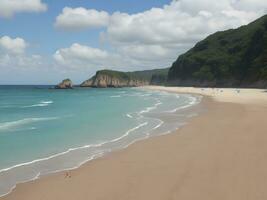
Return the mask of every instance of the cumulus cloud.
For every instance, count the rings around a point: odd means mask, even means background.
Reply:
[[[173,57],[177,57],[177,50],[176,52],[177,47],[170,46],[156,45],[152,44],[152,45],[129,44],[128,44],[126,45],[122,45],[118,47],[117,48],[118,53],[123,57],[127,58],[132,60],[132,62],[136,63],[137,66],[142,67],[150,67],[151,68],[168,66],[167,63],[172,63],[173,61]]]
[[[93,62],[97,62],[95,61],[101,62],[101,60],[105,59],[109,56],[107,52],[96,48],[88,47],[90,46],[81,45],[77,43],[73,43],[69,48],[64,48],[57,50],[55,54],[54,55],[55,60],[59,63],[61,64],[65,64],[69,65],[76,64],[81,61],[81,62],[86,61]]]
[[[99,11],[92,9],[86,9],[81,7],[79,8],[75,8],[65,7],[60,15],[56,17],[55,27],[62,29],[75,31],[78,30],[88,28],[96,28],[106,26],[108,25],[109,18],[109,14],[107,12],[103,11]]]
[[[255,12],[257,11],[261,12],[262,11],[266,12],[267,11],[267,7],[266,2],[265,0],[234,0],[232,3],[233,8],[239,10],[247,11],[251,11]]]
[[[0,38],[0,49],[2,49],[2,51],[7,51],[5,52],[16,54],[20,54],[24,53],[24,52],[26,48],[27,44],[24,39],[20,38],[16,38],[12,39],[12,38],[8,36],[4,36]]]
[[[73,43],[70,47],[57,50],[53,56],[56,62],[61,65],[66,66],[70,68],[79,68],[93,67],[91,68],[100,67],[106,68],[116,65],[115,63],[121,60],[116,54],[113,54],[101,49],[95,48],[89,46],[83,45],[77,43]]]
[[[39,55],[27,55],[25,51],[28,45],[26,41],[22,38],[12,38],[8,36],[4,36],[0,38],[0,67],[35,67],[40,65],[42,61],[42,57]]]
[[[122,58],[130,60],[125,66],[131,66],[135,64],[136,66],[165,67],[170,66],[172,62],[176,59],[178,55],[193,47],[196,42],[217,31],[231,28],[235,28],[248,23],[254,20],[267,12],[267,7],[266,0],[222,0],[218,1],[206,0],[174,0],[160,8],[152,8],[143,12],[132,14],[117,12],[109,14],[103,11],[102,16],[98,11],[81,8],[69,8],[57,17],[56,24],[61,24],[61,27],[74,30],[76,29],[96,27],[92,24],[93,22],[101,26],[107,27],[100,35],[101,40],[110,44],[116,53],[116,59]],[[71,56],[65,58],[70,64],[70,59],[77,61],[80,57],[76,55],[75,58]],[[112,59],[108,56],[100,61]],[[77,13],[73,16],[68,14],[74,12]],[[63,22],[59,23],[60,19],[61,17]],[[92,12],[96,14],[87,14]],[[121,62],[114,62],[116,63],[121,64]]]
[[[130,57],[154,61],[156,65],[159,59],[166,60],[165,65],[171,65],[170,60],[174,61],[178,55],[193,47],[195,43],[203,39],[210,34],[220,30],[224,30],[241,26],[246,24],[254,20],[258,17],[267,12],[267,5],[265,0],[222,0],[218,1],[204,0],[181,0],[177,1],[173,0],[170,4],[166,5],[161,8],[153,8],[149,10],[135,14],[131,14],[116,12],[110,15],[110,20],[105,32],[101,36],[103,40],[107,40],[113,45],[115,45],[120,52],[124,52]]]
[[[0,51],[0,68],[12,68],[22,70],[32,69],[36,69],[43,64],[43,60],[42,56],[35,54],[31,55],[23,54],[14,55],[6,53],[1,53]]]
[[[107,27],[106,36],[110,41],[118,43],[128,43],[153,44],[180,44],[193,43],[216,31],[230,28],[234,28],[247,23],[255,19],[261,15],[266,11],[267,5],[261,4],[262,7],[258,6],[250,7],[251,4],[239,3],[243,1],[222,0],[220,1],[200,0],[180,0],[178,1],[173,1],[168,5],[166,5],[162,8],[153,8],[144,12],[135,14],[120,13],[120,12],[115,13],[110,16],[110,22]]]
[[[108,69],[128,71],[137,70],[148,69],[152,69],[164,66],[164,63],[168,62],[169,63],[173,61],[168,58],[172,52],[169,49],[154,45],[150,46],[142,46],[138,45],[126,46],[122,48],[116,50],[108,51],[101,49],[75,43],[69,47],[60,49],[55,52],[53,56],[58,66],[62,66],[70,70],[86,70],[92,73],[97,70],[102,69]],[[163,59],[163,57],[167,57],[167,59]],[[157,62],[157,64],[154,63]]]
[[[28,12],[43,12],[47,10],[47,5],[40,0],[1,0],[0,3],[0,17],[4,17],[7,18],[12,17],[15,13]]]
[[[32,69],[36,69],[43,64],[42,56],[33,54],[34,55],[28,55],[24,54],[18,55],[2,54],[0,54],[0,67],[9,68],[14,68],[22,70]]]

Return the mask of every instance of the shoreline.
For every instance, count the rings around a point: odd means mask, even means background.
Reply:
[[[175,87],[155,86],[144,86],[143,88],[151,90],[156,90],[169,92],[173,93],[192,94],[203,95],[201,96],[211,97],[214,101],[219,102],[231,103],[244,104],[258,104],[267,105],[267,89],[258,89],[236,88],[219,88],[187,87]]]
[[[140,138],[136,138],[132,141],[130,141],[122,147],[113,149],[107,152],[100,153],[94,154],[87,159],[78,163],[75,167],[61,169],[45,174],[40,174],[40,172],[32,178],[18,182],[6,193],[2,195],[0,195],[0,199],[8,195],[14,191],[18,185],[24,184],[41,179],[47,176],[55,175],[61,173],[78,169],[82,166],[98,158],[104,157],[113,152],[122,151],[130,146],[135,143],[144,140],[151,138],[151,137],[164,135],[174,132],[170,130],[166,130],[160,133],[154,134],[150,134]],[[54,154],[50,156],[33,160],[28,162],[22,163],[6,168],[0,170],[0,172],[7,172],[10,170],[22,167],[41,162],[44,162],[48,160],[53,159],[66,154],[72,151],[75,151],[81,149],[90,148],[96,146],[100,146],[111,143],[116,142],[127,137],[129,133],[136,130],[144,125],[144,123],[136,125],[137,126],[128,130],[122,135],[117,138],[97,144],[93,144],[77,147],[73,147],[65,151],[58,153]],[[197,106],[201,101],[201,97],[198,95],[192,95],[194,101],[189,103],[184,107],[183,105],[181,108],[186,113],[190,110]],[[155,116],[151,118],[160,121],[158,125],[150,130],[148,133],[152,132],[153,130],[158,128],[164,123],[160,117]],[[157,103],[145,108],[145,109],[139,112],[143,114],[150,111],[150,109],[156,107],[161,104]],[[186,123],[192,118],[188,116],[181,121]],[[181,107],[174,108],[175,111],[167,111],[173,113]],[[176,128],[180,128],[181,124]],[[197,116],[198,110],[196,114]]]
[[[112,166],[112,163],[116,165],[119,168],[123,167],[117,162],[122,160],[135,159],[139,170],[148,172],[145,165],[141,162],[137,162],[138,160],[146,158],[152,162],[156,162],[153,160],[151,160],[151,155],[146,157],[146,156],[138,154],[138,155],[131,153],[134,152],[139,152],[139,148],[143,149],[145,154],[147,154],[147,151],[154,156],[153,150],[158,153],[161,154],[160,150],[155,149],[155,147],[151,150],[146,146],[150,145],[155,146],[155,142],[158,146],[163,145],[160,141],[163,140],[168,140],[169,144],[174,141],[169,141],[168,138],[176,138],[176,142],[178,138],[178,144],[180,139],[183,139],[183,137],[187,137],[183,132],[193,126],[196,121],[200,121],[204,118],[210,115],[209,120],[212,122],[214,115],[214,111],[209,109],[218,109],[220,113],[216,113],[215,117],[220,114],[223,110],[220,110],[220,107],[224,107],[228,109],[229,106],[233,108],[225,114],[230,114],[230,118],[232,110],[236,110],[244,112],[248,108],[247,101],[245,101],[239,104],[233,103],[227,103],[217,102],[216,98],[206,97],[210,95],[204,95],[202,104],[206,104],[208,108],[208,112],[202,114],[196,117],[189,119],[189,123],[173,133],[161,136],[155,137],[151,137],[146,140],[139,141],[122,150],[112,152],[112,153],[100,158],[87,162],[78,168],[74,170],[70,170],[67,173],[71,174],[70,182],[71,187],[73,192],[78,191],[84,195],[76,197],[81,200],[83,196],[87,194],[85,190],[78,187],[84,188],[84,185],[88,184],[88,180],[83,180],[85,179],[81,177],[84,175],[88,176],[88,172],[91,177],[93,172],[93,171],[97,171],[95,177],[99,178],[104,182],[106,178],[112,176],[112,179],[118,179],[122,178],[118,172],[113,175],[116,176],[120,176],[116,178],[111,175],[110,174],[106,174],[107,177],[104,176],[100,173],[105,173],[101,164],[103,162]],[[63,195],[64,199],[73,199],[74,197],[68,192],[66,197],[62,191],[65,191],[66,187],[68,188],[69,186],[64,177],[66,172],[59,172],[55,174],[48,175],[37,180],[28,182],[26,183],[18,184],[14,191],[5,196],[0,198],[1,199],[38,199],[47,192],[50,190],[45,186],[48,184],[54,184],[54,186],[58,186],[62,189],[53,191],[54,192],[49,199],[53,199],[55,197]],[[175,163],[168,159],[169,164],[162,157],[161,161],[167,163],[164,165],[168,170],[169,166],[171,169]],[[126,185],[134,179],[142,179],[142,177],[138,176],[128,179],[123,176],[126,180],[120,180],[124,183],[128,183]],[[80,179],[79,180],[84,184],[78,184],[77,186],[73,185],[75,180],[71,181],[78,174]],[[123,173],[127,177],[131,175],[127,169],[123,169]],[[142,198],[145,195],[153,195],[144,191],[140,194]],[[199,127],[194,131],[189,132],[189,136],[191,134],[195,135]],[[95,193],[96,196],[92,196],[93,200],[101,194]],[[155,165],[154,168],[162,167],[160,163],[155,163],[160,165],[159,166]],[[106,197],[112,193],[112,191],[106,192]],[[37,189],[36,191],[30,192],[31,188]],[[186,159],[185,151],[181,156],[185,156],[183,159]],[[133,167],[133,171],[139,171],[133,166],[129,167]],[[109,171],[109,167],[107,165],[105,169]],[[99,173],[98,167],[100,166],[102,170],[101,169]],[[257,102],[251,102],[254,104],[258,104],[258,100]],[[152,176],[150,177],[152,180],[156,177]],[[98,191],[101,188],[94,188]],[[262,105],[257,105],[262,109]],[[177,147],[171,147],[175,150]],[[125,195],[122,190],[122,196]],[[178,137],[182,134],[182,138]],[[184,163],[180,160],[180,164]],[[155,169],[155,172],[159,172],[159,171]],[[173,170],[170,175],[174,173]],[[102,181],[98,181],[99,184]],[[168,180],[166,183],[168,186]],[[111,187],[109,184],[107,187]],[[163,88],[157,88],[160,89],[165,89]],[[148,89],[153,89],[152,87]],[[168,139],[163,139],[166,137]],[[130,153],[130,158],[128,157]],[[127,197],[123,199],[128,199]],[[202,155],[198,155],[201,157]],[[193,138],[190,139],[194,140]],[[138,157],[141,156],[141,158]],[[72,196],[72,198],[69,197]]]

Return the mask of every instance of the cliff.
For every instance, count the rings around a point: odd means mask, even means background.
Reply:
[[[72,89],[73,87],[72,81],[69,79],[64,79],[62,82],[55,86],[55,89]]]
[[[257,20],[245,26],[235,29],[218,32],[197,43],[194,47],[184,54],[178,57],[178,58],[173,64],[168,73],[168,85],[191,86],[232,87],[258,87],[262,88],[267,87],[267,14]]]
[[[83,87],[95,87],[99,88],[112,87],[136,87],[141,86],[148,85],[151,83],[152,77],[156,74],[160,74],[163,70],[165,73],[165,77],[167,77],[167,69],[158,69],[154,70],[137,71],[133,72],[124,72],[109,70],[105,70],[97,71],[95,76],[83,82],[80,86]]]
[[[161,69],[161,70],[154,73],[153,74],[150,81],[150,85],[165,85],[167,83],[167,79],[169,70],[169,68],[164,68],[166,69]]]

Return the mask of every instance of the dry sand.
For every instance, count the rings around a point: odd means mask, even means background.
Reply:
[[[208,111],[193,119],[187,124],[172,134],[152,138],[135,143],[126,149],[95,160],[84,165],[78,169],[68,172],[66,177],[66,172],[44,177],[38,180],[20,185],[10,194],[2,199],[25,200],[80,200],[84,199],[97,200],[196,200],[267,200],[267,108],[265,99],[267,94],[260,91],[241,91],[242,97],[236,97],[234,92],[225,90],[220,94],[204,94],[214,98],[207,97],[203,99],[203,106],[207,107]],[[201,89],[194,92],[180,88],[173,89],[155,87],[151,89],[169,90],[182,92],[203,93]]]
[[[171,92],[199,94],[211,97],[216,101],[219,102],[228,102],[242,104],[267,104],[267,89],[241,89],[235,88],[237,89],[231,88],[207,88],[185,87],[174,87],[152,86],[146,86],[145,89],[160,90]]]

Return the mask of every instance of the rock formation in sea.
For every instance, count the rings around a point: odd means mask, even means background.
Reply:
[[[72,81],[69,79],[64,79],[62,82],[55,86],[56,89],[72,89],[73,87]]]

